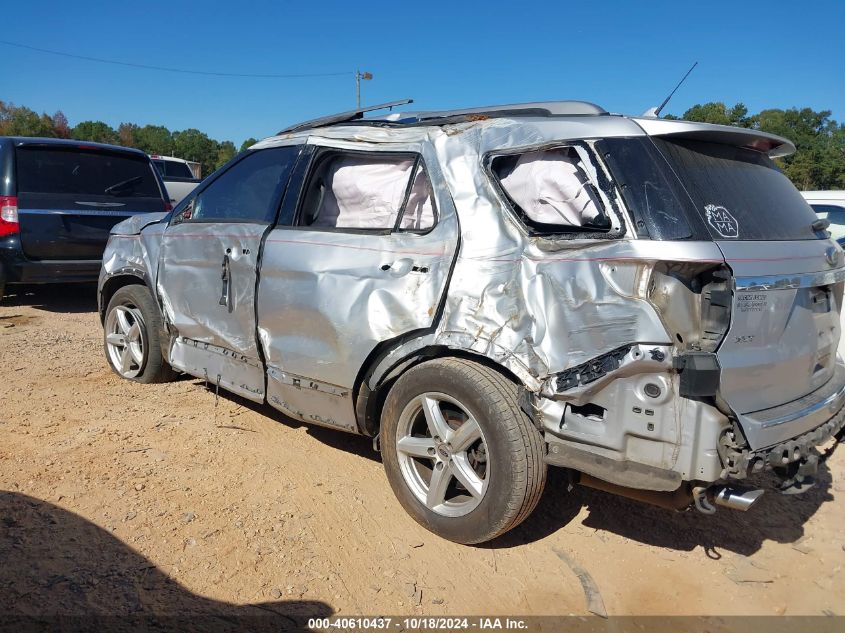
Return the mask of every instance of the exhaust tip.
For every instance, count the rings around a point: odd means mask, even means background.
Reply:
[[[751,489],[741,488],[724,485],[720,485],[709,489],[712,494],[713,502],[717,505],[741,511],[746,511],[751,508],[764,493],[764,489]]]

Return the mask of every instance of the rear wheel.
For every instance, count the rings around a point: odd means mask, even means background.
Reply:
[[[388,395],[382,415],[381,435],[384,466],[394,493],[407,512],[423,526],[446,539],[467,544],[487,541],[517,526],[532,512],[540,498],[546,479],[546,466],[543,460],[544,443],[540,434],[518,405],[516,385],[492,369],[464,359],[439,359],[418,365],[399,378]]]
[[[140,285],[128,285],[117,290],[110,301],[106,313],[104,325],[104,347],[109,364],[116,373],[123,378],[143,383],[167,382],[175,377],[175,373],[165,360],[161,351],[161,344],[163,329],[159,310],[146,286]]]

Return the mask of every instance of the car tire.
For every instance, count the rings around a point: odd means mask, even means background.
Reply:
[[[160,311],[147,287],[138,283],[120,288],[116,291],[109,302],[104,321],[104,348],[107,359],[112,370],[120,377],[142,383],[162,383],[175,379],[176,374],[163,357],[161,344],[164,333]]]
[[[448,540],[465,544],[474,544],[490,540],[517,526],[534,510],[545,486],[547,467],[543,459],[545,446],[542,436],[518,404],[517,386],[495,370],[465,359],[449,358],[420,363],[402,375],[391,388],[383,408],[380,435],[385,471],[394,493],[405,510],[423,527]]]

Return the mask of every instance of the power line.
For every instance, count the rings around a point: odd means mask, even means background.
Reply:
[[[267,78],[276,79],[299,78],[330,77],[353,75],[353,71],[321,73],[269,74],[233,73],[193,70],[134,63],[87,56],[41,48],[4,40],[0,40],[0,44],[65,57],[107,64],[143,69],[195,75],[240,78]]]

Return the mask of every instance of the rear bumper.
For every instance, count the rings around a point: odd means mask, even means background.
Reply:
[[[826,384],[815,391],[789,403],[768,409],[746,414],[739,414],[737,417],[749,446],[754,451],[779,446],[822,426],[839,413],[845,405],[845,365],[837,363],[834,374]]]
[[[825,421],[810,430],[770,447],[762,449],[740,448],[725,446],[720,447],[727,477],[741,479],[751,473],[774,467],[783,467],[796,462],[803,462],[814,457],[815,453],[814,448],[835,436],[841,436],[845,427],[845,406],[841,402],[831,416],[829,408],[820,409],[824,414]],[[815,419],[815,415],[810,415],[810,419]]]
[[[0,272],[8,283],[38,284],[43,283],[70,283],[97,282],[102,262],[98,260],[42,260],[36,261],[27,259],[22,253],[19,240],[16,236],[11,236],[0,241]]]

